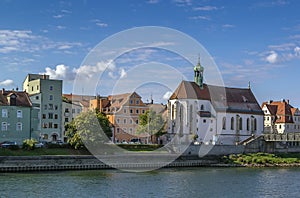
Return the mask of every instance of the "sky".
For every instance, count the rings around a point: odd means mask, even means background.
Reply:
[[[139,91],[145,100],[150,100],[150,97],[159,102],[175,89],[181,80],[193,80],[193,65],[197,64],[199,53],[204,69],[205,82],[211,82],[210,71],[210,66],[216,67],[225,86],[245,88],[251,83],[251,88],[259,103],[269,100],[289,99],[292,106],[300,107],[300,92],[298,80],[300,76],[300,1],[294,0],[260,0],[242,1],[234,0],[230,1],[220,0],[180,0],[92,1],[88,0],[64,1],[14,0],[0,0],[0,86],[6,89],[21,88],[23,81],[28,73],[49,74],[50,78],[64,80],[64,93],[76,92],[74,85],[79,93],[107,95],[115,93],[116,87],[121,91],[128,92],[123,86],[131,87],[131,83],[136,84],[132,90]],[[126,31],[145,26],[169,28],[170,32],[178,31],[179,37],[184,34],[187,42],[191,39],[199,43],[204,49],[185,48],[183,57],[180,50],[174,51],[174,46],[182,47],[176,39],[160,36],[155,37],[156,33],[150,30],[145,34],[136,34],[135,30],[128,35]],[[132,80],[141,74],[146,83]],[[109,58],[104,59],[104,55],[115,54]],[[160,96],[154,92],[161,91]],[[157,83],[161,78],[166,80]],[[212,62],[206,61],[212,58]],[[151,41],[151,45],[146,44]]]

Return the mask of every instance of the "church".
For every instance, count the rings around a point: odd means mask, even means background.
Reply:
[[[211,85],[203,83],[204,75],[203,77],[204,69],[201,65],[199,59],[198,63],[194,68],[194,82],[186,81],[182,81],[169,99],[168,104],[168,130],[169,140],[175,141],[179,144],[193,142],[198,144],[213,145],[238,145],[248,140],[252,139],[261,135],[263,131],[264,121],[264,114],[259,105],[250,87],[246,88],[234,88]]]

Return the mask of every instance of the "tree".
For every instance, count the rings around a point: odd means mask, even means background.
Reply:
[[[100,144],[108,141],[112,135],[112,130],[111,132],[110,124],[107,118],[104,114],[97,112],[99,113],[97,113],[93,111],[89,111],[87,112],[83,112],[78,115],[73,121],[65,126],[66,130],[66,134],[68,138],[68,143],[76,149],[80,148],[81,147],[85,145],[83,144],[93,145]]]
[[[156,112],[147,110],[145,113],[140,115],[139,118],[139,125],[136,132],[140,134],[145,133],[152,137],[154,134],[157,138],[158,137],[164,133],[164,130],[165,122],[160,114],[156,114]]]

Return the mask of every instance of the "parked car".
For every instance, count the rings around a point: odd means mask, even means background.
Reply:
[[[15,146],[18,146],[17,142],[13,141],[5,141],[1,143],[0,144],[1,148],[11,148]]]
[[[40,142],[35,144],[35,148],[42,148],[46,146],[43,142]]]

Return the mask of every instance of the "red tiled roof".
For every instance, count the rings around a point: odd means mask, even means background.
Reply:
[[[267,107],[271,114],[272,115],[276,115],[276,119],[275,123],[293,123],[292,115],[295,113],[297,108],[293,108],[288,102],[284,101],[272,101],[268,102],[264,102],[261,107],[265,106]]]
[[[217,111],[221,111],[241,113],[247,113],[263,115],[263,113],[256,99],[251,90],[252,89],[233,88],[217,86],[204,84],[202,89],[194,82],[182,81],[175,91],[171,96],[170,99],[193,99],[206,100],[210,100],[212,104]]]
[[[14,106],[31,107],[32,105],[32,104],[27,93],[22,91],[17,91],[4,90],[0,91],[0,105],[3,106],[9,106],[10,104],[8,98],[10,96],[14,94],[16,95],[16,105]]]

